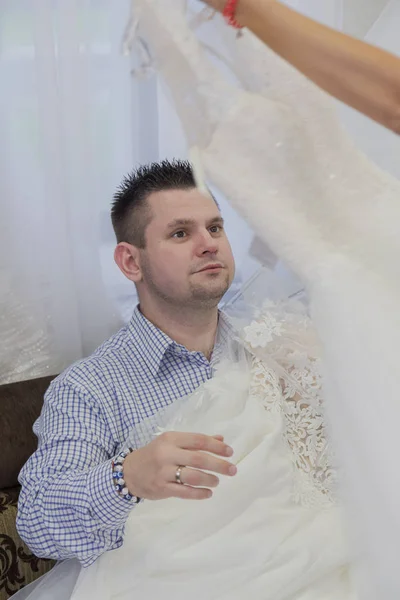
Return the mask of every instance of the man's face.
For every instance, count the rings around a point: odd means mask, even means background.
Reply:
[[[171,190],[154,193],[147,199],[152,218],[145,231],[146,247],[140,251],[140,262],[142,278],[140,285],[145,287],[147,293],[178,306],[186,307],[190,306],[199,308],[216,306],[233,281],[235,267],[231,247],[226,236],[220,211],[212,198],[201,193],[196,189],[188,190]]]

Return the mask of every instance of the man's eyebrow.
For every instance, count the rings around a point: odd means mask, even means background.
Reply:
[[[197,223],[192,219],[180,219],[178,218],[168,223],[167,228],[169,231],[178,227],[189,227],[194,225]],[[224,220],[221,216],[217,216],[210,219],[207,223],[207,225],[210,226],[215,224],[219,224],[223,225]]]
[[[224,220],[222,216],[217,216],[208,221],[208,225],[218,224],[222,225],[224,224]]]
[[[173,229],[177,227],[185,226],[189,226],[194,225],[195,221],[191,219],[174,219],[174,220],[169,223],[168,222],[167,229]]]

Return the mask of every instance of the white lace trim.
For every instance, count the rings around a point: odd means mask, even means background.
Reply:
[[[318,345],[308,317],[304,315],[304,307],[299,308],[298,312],[287,313],[282,305],[273,305],[269,304],[245,330],[244,335],[246,346],[253,355],[252,379],[250,393],[261,401],[266,409],[276,415],[281,415],[285,440],[291,453],[294,469],[293,499],[304,506],[330,506],[334,501],[334,491],[337,474],[332,466],[333,462],[332,452],[327,439],[322,407],[320,363],[318,356]]]

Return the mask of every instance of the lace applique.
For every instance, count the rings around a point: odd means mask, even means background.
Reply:
[[[281,413],[285,440],[290,450],[294,467],[294,484],[293,495],[295,501],[307,506],[330,506],[334,500],[333,493],[337,474],[332,467],[332,453],[327,438],[322,409],[320,362],[317,353],[317,344],[309,319],[304,314],[304,307],[297,313],[286,313],[281,304],[264,310],[245,330],[245,344],[253,355],[251,394],[259,399],[268,410],[275,414]]]
[[[253,321],[247,329],[246,336],[246,340],[253,348],[258,347],[265,348],[273,340],[274,336],[279,336],[282,332],[282,324],[270,313],[263,313],[258,321]]]
[[[277,414],[281,413],[282,407],[282,392],[279,378],[273,369],[269,368],[259,359],[254,359],[251,372],[252,378],[251,376],[250,394],[262,400],[262,402],[272,413]]]

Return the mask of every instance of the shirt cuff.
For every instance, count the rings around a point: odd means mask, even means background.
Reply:
[[[88,478],[88,490],[91,502],[89,503],[92,516],[108,528],[113,528],[123,526],[131,510],[138,503],[122,498],[115,489],[115,485],[113,477],[112,459],[90,470]]]

